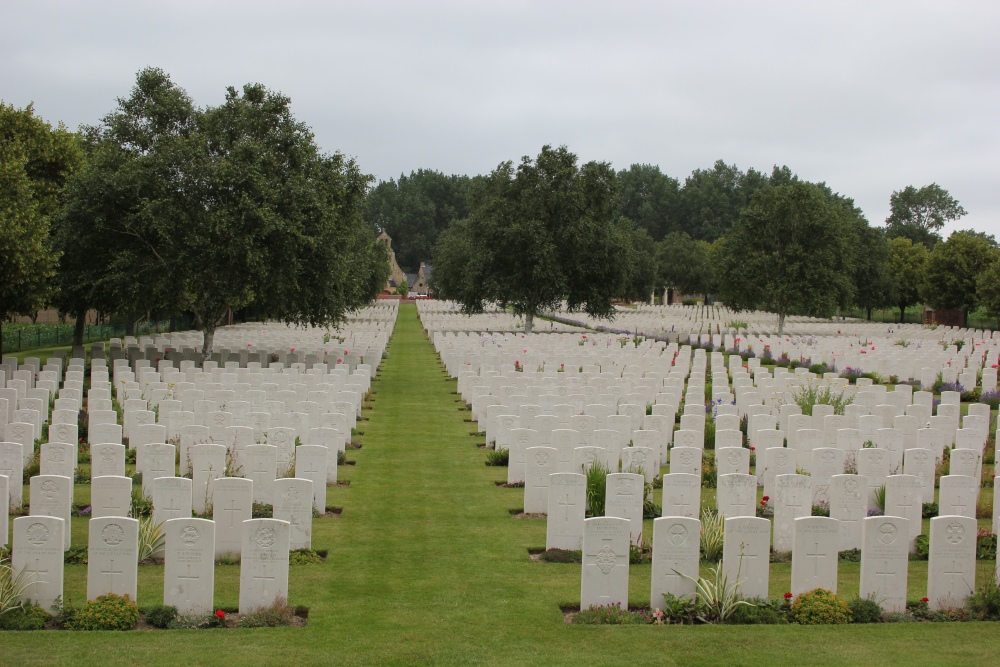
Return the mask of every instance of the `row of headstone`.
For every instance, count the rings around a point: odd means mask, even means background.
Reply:
[[[163,527],[165,537],[163,598],[165,605],[175,606],[181,615],[206,615],[214,608],[214,567],[217,554],[217,522],[189,517],[168,520]],[[277,519],[245,519],[237,526],[241,552],[239,609],[241,614],[270,606],[277,599],[287,599],[290,532],[290,522]],[[48,609],[63,595],[64,567],[63,545],[69,524],[64,518],[48,516],[23,516],[13,521],[12,566],[15,572],[24,573],[26,586],[19,599]],[[124,517],[106,517],[90,519],[87,576],[87,599],[92,600],[109,593],[127,596],[136,601],[138,590],[138,520]]]
[[[631,526],[628,518],[598,517],[584,520],[582,541],[581,610],[598,606],[619,605],[627,609]],[[943,516],[931,519],[927,595],[931,610],[961,607],[976,588],[976,520],[967,517]],[[892,516],[864,518],[859,597],[877,600],[885,612],[905,612],[907,592],[909,519]],[[663,517],[654,520],[652,547],[651,607],[658,607],[666,593],[685,599],[694,597],[700,562],[700,521],[685,517]],[[768,598],[771,524],[764,518],[736,517],[725,519],[722,570],[729,582],[736,583],[743,599]],[[839,520],[825,517],[803,517],[794,520],[793,537],[796,547],[792,555],[791,592],[794,597],[819,587],[837,593],[840,531]]]

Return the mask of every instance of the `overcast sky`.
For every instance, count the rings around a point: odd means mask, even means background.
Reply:
[[[949,229],[970,227],[1000,235],[1000,2],[799,2],[416,2],[144,2],[4,0],[0,14],[0,99],[19,107],[34,102],[37,115],[72,127],[95,123],[132,89],[137,71],[148,65],[162,68],[201,105],[221,104],[226,86],[258,81],[291,97],[295,117],[311,126],[322,149],[354,155],[364,170],[383,180],[420,168],[472,175],[489,172],[503,161],[537,154],[543,144],[564,145],[585,160],[606,160],[618,169],[649,162],[682,181],[694,168],[709,168],[717,159],[762,170],[785,163],[804,180],[825,181],[836,191],[854,198],[872,224],[883,224],[892,190],[938,182],[970,212]]]

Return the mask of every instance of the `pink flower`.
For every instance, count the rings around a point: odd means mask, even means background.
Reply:
[[[249,347],[251,347],[254,345],[251,343],[247,343],[248,348]]]
[[[524,348],[523,353],[527,353],[527,349],[525,349]]]
[[[347,349],[345,349],[344,352],[345,355],[349,353],[349,350]]]
[[[587,339],[587,335],[583,334],[585,335],[582,335],[583,340],[584,339]]]
[[[995,363],[991,365],[991,368],[995,369],[998,368],[998,365],[999,364]]]
[[[290,351],[294,352],[296,348],[291,346]]]
[[[342,358],[338,358],[337,361],[337,363],[343,363],[343,359]],[[471,365],[471,363],[470,363],[467,365]]]

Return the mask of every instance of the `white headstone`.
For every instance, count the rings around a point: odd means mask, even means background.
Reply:
[[[326,447],[321,445],[303,445],[296,448],[295,469],[295,477],[302,479],[310,479],[313,483],[313,494],[312,505],[321,514],[326,511],[328,459],[331,451]]]
[[[288,600],[288,577],[290,524],[286,521],[271,519],[252,519],[243,522],[243,537],[240,578],[239,610],[241,614],[249,613],[272,605],[278,599]]]
[[[651,588],[650,596],[651,607],[656,608],[663,604],[664,595],[671,594],[678,598],[693,598],[696,591],[696,581],[699,575],[700,541],[700,523],[697,519],[673,516],[654,519],[653,526]]]
[[[153,518],[154,524],[160,524],[172,519],[183,518],[190,518],[192,513],[192,483],[190,479],[179,477],[160,477],[150,482],[150,493],[153,503]]]
[[[91,518],[114,517],[127,517],[130,509],[132,496],[132,478],[121,476],[100,476],[91,479]]]
[[[244,521],[251,519],[253,496],[253,482],[248,478],[217,478],[213,483],[213,516],[215,528],[214,540],[216,557],[227,556],[239,556],[243,541],[243,533],[242,526]]]
[[[629,536],[630,526],[628,519],[612,517],[595,517],[584,520],[583,559],[581,581],[581,611],[593,607],[617,605],[627,610],[628,602],[628,581],[630,550]]]
[[[24,516],[13,519],[13,547],[11,555],[11,564],[15,572],[24,572],[29,584],[19,598],[23,601],[30,601],[46,610],[52,606],[56,599],[63,595],[64,566],[64,546],[67,524],[63,519],[50,516]],[[4,525],[4,538],[6,538],[6,525]]]
[[[167,520],[163,526],[165,545],[164,586],[164,605],[175,606],[181,616],[206,615],[212,612],[214,600],[215,523],[211,520],[187,517]],[[160,482],[171,478],[160,478]]]
[[[860,549],[862,544],[862,529],[863,521],[867,514],[868,502],[867,480],[862,476],[850,474],[832,475],[830,485],[830,517],[839,520],[840,536],[839,550]]]
[[[548,491],[548,500],[546,534],[546,549],[558,549],[577,550],[582,549],[583,528],[586,506],[586,476],[578,473],[555,473],[550,476]]]
[[[311,548],[312,528],[312,502],[313,496],[312,483],[309,479],[283,478],[274,481],[274,495],[273,512],[274,518],[286,521],[290,524],[290,549],[298,549]]]
[[[101,476],[114,476],[125,477],[125,471],[126,447],[120,444],[107,443],[103,444],[95,444],[91,446],[91,479]]]
[[[718,476],[717,501],[717,510],[726,518],[742,516],[754,517],[756,513],[756,504],[757,482],[754,476],[747,474],[730,473]]]
[[[701,493],[701,478],[688,473],[671,473],[663,476],[662,517],[677,517],[696,518],[700,515]]]
[[[629,519],[632,543],[638,544],[642,537],[643,522],[644,482],[643,476],[633,473],[612,473],[607,476],[605,516]]]
[[[192,507],[194,512],[198,514],[206,514],[212,503],[212,481],[225,476],[226,462],[226,446],[218,444],[202,444],[192,446],[190,450],[192,466]]]
[[[974,478],[968,476],[946,475],[939,479],[939,516],[954,515],[975,518],[978,492],[979,488]]]
[[[547,511],[548,505],[548,490],[549,476],[557,471],[558,461],[558,453],[555,448],[547,447],[531,447],[525,450],[524,513],[543,513]]]
[[[791,592],[795,597],[819,587],[837,593],[837,581],[840,533],[839,521],[833,518],[823,517],[802,517],[794,520],[794,544],[791,575]]]
[[[753,517],[732,517],[724,520],[723,575],[733,584],[739,584],[742,597],[747,598],[759,597],[766,598],[768,594],[771,523],[768,519]]]
[[[782,552],[794,550],[794,520],[803,517],[809,517],[812,512],[812,480],[810,476],[794,474],[796,475],[779,475],[775,476],[774,519],[774,550]]]
[[[888,516],[875,516],[864,519],[861,567],[861,579],[859,597],[876,599],[880,603],[884,611],[892,613],[902,613],[905,609],[907,590],[908,558],[908,535],[910,530],[907,519]]]
[[[277,462],[278,450],[276,446],[263,445],[252,445],[246,448],[245,457],[246,463],[244,469],[245,476],[253,481],[253,501],[262,504],[273,504],[273,485],[277,475]]]
[[[911,475],[890,475],[886,480],[886,488],[884,516],[896,516],[908,519],[911,532],[909,536],[909,549],[911,553],[915,552],[916,546],[915,542],[922,529],[922,486],[921,481],[918,477]]]
[[[71,477],[56,475],[39,475],[30,478],[30,515],[56,517],[64,520],[66,526],[70,526],[72,505],[73,487],[73,481]],[[71,530],[64,530],[64,549],[68,550],[70,546]]]
[[[87,591],[87,600],[94,600],[98,597],[110,593],[129,596],[133,601],[137,601],[137,578],[138,534],[139,524],[138,520],[119,516],[108,516],[90,519],[89,526]]]
[[[966,599],[975,591],[975,575],[977,544],[977,519],[961,516],[938,516],[930,520],[930,532],[928,578],[928,607],[933,610],[965,607]]]

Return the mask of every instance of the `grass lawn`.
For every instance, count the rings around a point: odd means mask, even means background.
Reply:
[[[291,568],[289,603],[311,608],[307,628],[109,633],[0,633],[0,664],[124,664],[247,665],[365,664],[700,665],[989,664],[995,655],[997,623],[895,624],[833,627],[761,626],[736,627],[575,626],[564,624],[560,605],[579,603],[580,565],[537,563],[530,560],[527,548],[544,546],[544,521],[513,518],[507,510],[522,506],[523,490],[498,488],[493,482],[507,477],[505,469],[486,467],[465,413],[457,409],[454,381],[447,378],[417,320],[415,306],[404,304],[375,392],[371,420],[358,425],[365,431],[362,449],[348,454],[358,465],[340,468],[348,487],[331,488],[328,504],[345,508],[340,517],[315,521],[314,548],[330,550],[326,564]],[[236,605],[239,569],[220,565],[216,571],[216,604]],[[155,604],[162,599],[162,568],[140,567],[139,604]],[[633,603],[648,603],[649,566],[633,566],[630,586]],[[84,566],[67,567],[66,588],[76,604],[83,600]],[[773,565],[771,591],[777,597],[789,588],[790,565]],[[911,563],[911,597],[920,597],[926,584],[926,563]],[[841,585],[848,594],[857,590],[858,564],[841,564]]]

